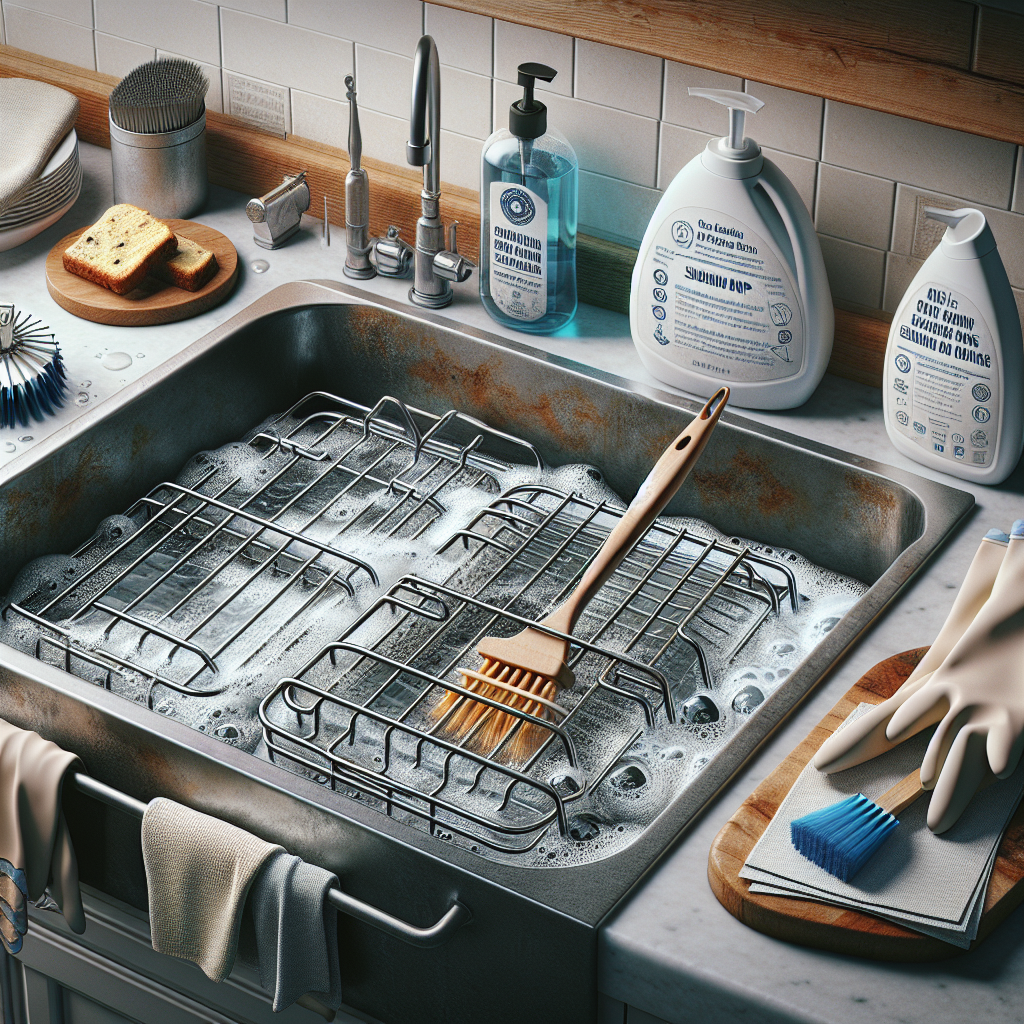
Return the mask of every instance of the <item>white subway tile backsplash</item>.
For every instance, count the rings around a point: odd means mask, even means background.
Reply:
[[[441,121],[442,129],[480,140],[486,139],[492,131],[492,81],[489,75],[485,77],[457,68],[441,65]]]
[[[422,33],[423,5],[419,0],[288,0],[288,20],[290,24],[381,48],[411,57]]]
[[[660,117],[663,59],[586,40],[578,39],[576,43],[574,97],[654,118]]]
[[[727,110],[718,104],[703,98],[688,96],[687,87],[742,90],[743,79],[666,60],[665,65],[662,117],[666,122],[719,136],[727,135],[729,122]]]
[[[666,189],[676,175],[692,158],[700,153],[715,136],[662,121],[661,125],[657,182],[657,187],[662,190]]]
[[[205,101],[206,109],[218,112],[224,112],[222,93],[222,75],[220,66],[194,61],[202,69],[209,83],[209,89],[206,95]],[[182,58],[183,54],[157,49],[156,54],[157,59],[174,58]]]
[[[19,0],[16,6],[80,25],[93,28],[93,15],[92,0]]]
[[[295,135],[348,151],[349,102],[333,100],[292,89],[291,94],[291,114],[292,130]],[[362,128],[362,111],[360,111],[360,124]]]
[[[663,193],[659,190],[640,186],[581,169],[579,173],[579,199],[578,222],[580,231],[637,248]]]
[[[559,73],[552,82],[544,85],[544,90],[566,96],[572,95],[573,77],[573,38],[547,31],[496,20],[494,46],[494,77],[505,82],[516,83],[518,78],[518,65],[524,62],[534,62],[548,65]]]
[[[888,249],[892,227],[895,184],[889,180],[821,163],[818,172],[818,189],[815,213],[816,229],[825,234],[881,249]]]
[[[924,261],[889,251],[886,255],[886,267],[882,309],[890,313],[895,313],[898,306],[911,282]]]
[[[287,19],[287,0],[219,0],[219,7],[228,8],[283,22]]]
[[[357,96],[361,110],[364,106],[397,117],[409,118],[413,62],[411,58],[360,44],[355,45],[355,59]],[[442,102],[444,97],[444,91],[442,87]]]
[[[0,4],[0,44],[7,44],[5,27],[3,13],[2,4]]]
[[[762,154],[780,168],[796,189],[813,220],[817,172],[818,165],[816,161],[766,147],[762,147]]]
[[[896,188],[896,197],[892,246],[893,252],[925,259],[939,242],[945,230],[945,225],[926,218],[923,211],[927,205],[950,209],[962,207],[964,203],[955,197],[927,191],[900,184]],[[979,204],[974,205],[985,214],[996,242],[1011,285],[1018,288],[1024,288],[1024,215]]]
[[[826,162],[884,177],[1005,209],[1009,207],[1016,150],[1014,145],[859,107],[826,101],[823,158]]]
[[[406,148],[409,132],[408,118],[401,118],[386,114],[367,108],[360,108],[359,117],[364,155],[394,164],[406,166]],[[442,163],[442,174],[446,171]]]
[[[818,160],[820,153],[824,102],[821,98],[747,80],[744,91],[766,102],[765,106],[754,115],[747,115],[745,133],[763,146]],[[726,134],[724,127],[718,134]]]
[[[6,40],[8,45],[95,70],[93,32],[91,28],[32,11],[6,2],[4,6]]]
[[[843,300],[871,308],[878,308],[882,300],[886,255],[883,251],[823,235],[819,238],[833,299]]]
[[[148,3],[137,0],[95,0],[96,30],[175,52],[211,64],[221,64],[217,6],[198,0],[161,0],[157,3]]]
[[[443,129],[441,135],[441,176],[442,182],[478,191],[480,187],[480,166],[483,141]],[[442,198],[442,215],[444,210]]]
[[[482,75],[491,76],[493,68],[493,22],[491,18],[427,3],[425,7],[425,31],[434,38],[441,63]]]
[[[558,129],[568,140],[575,150],[581,168],[649,187],[655,186],[656,166],[655,158],[658,121],[629,113],[538,90],[537,96],[548,108],[548,125]],[[509,105],[521,96],[521,88],[510,83],[496,81],[494,87],[494,124],[507,126]]]
[[[97,70],[103,73],[123,77],[140,64],[152,61],[157,57],[155,48],[142,44],[97,32],[95,38]]]
[[[221,12],[223,65],[235,71],[271,82],[276,81],[307,92],[337,99],[346,97],[345,76],[353,72],[353,45],[347,40],[226,9]]]

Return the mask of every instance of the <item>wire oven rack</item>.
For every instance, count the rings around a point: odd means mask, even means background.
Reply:
[[[459,666],[475,667],[476,643],[485,635],[512,635],[528,625],[551,632],[538,621],[571,590],[623,510],[539,484],[511,488],[453,536],[444,548],[460,545],[470,553],[443,585],[407,575],[292,677],[284,679],[259,707],[267,756],[448,840],[455,834],[468,845],[517,855],[535,848],[554,821],[562,835],[573,832],[572,804],[593,791],[646,728],[676,720],[676,700],[713,685],[711,662],[726,665],[785,600],[795,612],[799,603],[795,576],[783,562],[659,519],[634,548],[582,615],[572,637],[569,661],[578,682],[559,696],[563,715],[540,724],[547,739],[520,764],[511,755],[518,726],[493,749],[481,749],[476,734],[452,741],[433,711],[447,690],[470,699],[460,683]]]
[[[311,393],[246,441],[194,457],[176,483],[161,483],[119,517],[111,517],[71,558],[71,579],[24,596],[4,609],[39,627],[34,654],[112,689],[130,673],[145,681],[145,700],[151,708],[161,686],[192,699],[223,693],[225,671],[239,671],[291,645],[310,618],[333,614],[362,581],[379,582],[372,564],[344,549],[347,534],[397,539],[418,537],[446,512],[447,495],[465,487],[497,494],[495,473],[507,468],[510,453],[542,469],[542,458],[533,446],[453,410],[436,417],[387,396],[371,409],[327,393]]]

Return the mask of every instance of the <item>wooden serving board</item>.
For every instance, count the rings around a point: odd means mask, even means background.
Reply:
[[[163,222],[175,232],[191,239],[216,255],[219,271],[201,290],[190,292],[148,276],[136,290],[122,296],[66,271],[62,261],[64,251],[89,228],[89,224],[69,234],[54,246],[46,259],[46,277],[49,293],[60,306],[77,316],[95,322],[118,326],[148,326],[178,321],[200,314],[223,302],[231,292],[238,274],[238,254],[228,238],[210,227],[189,220],[169,219]]]
[[[895,693],[925,654],[927,647],[901,653],[877,664],[853,686],[818,725],[752,793],[716,836],[709,854],[708,879],[717,898],[739,921],[765,934],[801,945],[883,961],[921,962],[947,958],[966,952],[958,947],[867,914],[802,899],[750,893],[750,883],[737,874],[803,768],[822,744],[860,703],[878,703]],[[984,938],[1024,900],[1024,801],[1013,816],[1000,845],[986,896],[977,938],[971,948]]]

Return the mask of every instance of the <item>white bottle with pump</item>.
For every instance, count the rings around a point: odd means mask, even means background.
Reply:
[[[733,405],[763,409],[788,409],[805,403],[820,381],[831,355],[834,321],[831,293],[818,241],[808,210],[789,180],[744,133],[744,113],[756,113],[764,102],[748,94],[724,90],[690,88],[688,93],[729,106],[730,135],[709,142],[705,150],[684,166],[666,190],[645,233],[633,273],[630,309],[631,334],[643,364],[655,377],[696,395],[709,396],[723,383],[730,386]]]
[[[1007,275],[985,216],[977,209],[948,210],[925,208],[926,217],[947,224],[943,238],[913,279],[894,316],[886,351],[883,390],[885,427],[894,446],[914,461],[962,478],[988,484],[1001,483],[1017,465],[1024,442],[1024,348],[1020,320]]]

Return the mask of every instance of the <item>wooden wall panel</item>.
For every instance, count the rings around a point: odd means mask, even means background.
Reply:
[[[973,69],[979,74],[1024,86],[1024,15],[987,7],[980,8]]]
[[[441,5],[606,43],[765,83],[1015,143],[1024,143],[1024,88],[1014,80],[1002,81],[970,70],[976,5],[962,0],[694,0],[496,0],[433,0]]]

